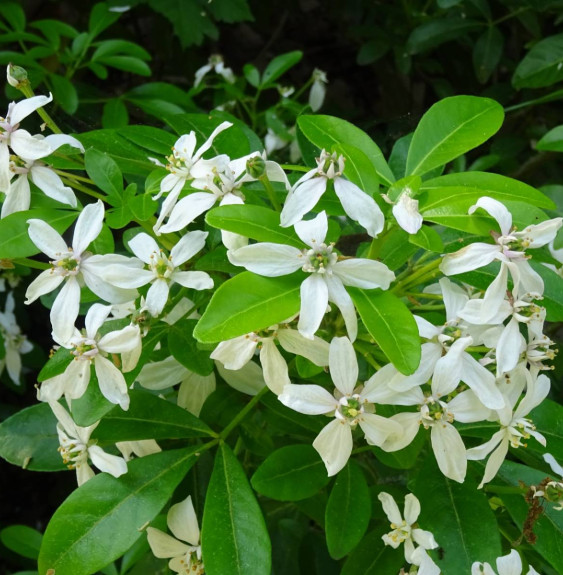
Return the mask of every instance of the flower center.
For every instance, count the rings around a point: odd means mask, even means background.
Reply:
[[[52,272],[57,275],[64,276],[72,276],[77,275],[80,271],[80,257],[75,256],[71,247],[69,247],[67,253],[61,254],[59,258],[50,262],[52,267]]]
[[[165,255],[163,251],[160,251],[160,253],[153,252],[150,257],[150,269],[152,270],[156,277],[163,279],[169,279],[172,274],[174,270],[174,266],[172,263],[172,258]]]
[[[527,444],[522,441],[527,440],[531,437],[530,431],[535,431],[536,428],[531,419],[525,418],[520,418],[510,425],[507,429],[510,443],[513,448],[523,447],[527,447]]]
[[[78,340],[71,342],[72,347],[71,354],[74,355],[77,360],[87,360],[92,361],[99,352],[97,345],[95,340],[88,338],[82,338]]]
[[[335,413],[335,417],[347,423],[351,426],[356,426],[365,410],[365,402],[362,401],[357,393],[351,396],[344,396],[339,399],[339,405]]]
[[[63,462],[67,467],[69,469],[74,469],[80,467],[80,465],[87,462],[88,456],[87,447],[85,444],[74,438],[70,438],[63,433],[59,433],[59,437],[60,445],[58,450],[61,455]]]
[[[303,271],[311,273],[318,273],[322,274],[326,273],[330,273],[331,267],[338,261],[338,255],[333,252],[333,246],[322,243],[314,249],[307,250],[304,254],[306,261],[302,268]]]
[[[389,538],[398,545],[411,538],[411,526],[407,525],[406,521],[403,519],[401,526],[391,522],[390,526],[394,530],[388,534]]]
[[[427,397],[424,404],[419,407],[421,415],[420,423],[427,429],[439,422],[444,422],[453,423],[454,417],[452,413],[447,408],[447,404],[431,397]]]

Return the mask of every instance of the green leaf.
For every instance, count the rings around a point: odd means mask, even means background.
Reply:
[[[72,400],[72,412],[75,423],[80,426],[84,427],[92,425],[104,417],[110,411],[116,406],[110,402],[101,393],[96,373],[92,366],[90,369],[90,380],[85,392],[80,398]]]
[[[298,50],[279,55],[272,59],[267,66],[262,75],[260,85],[262,88],[274,83],[275,81],[298,63],[299,63],[303,56],[303,52]]]
[[[504,42],[504,37],[497,27],[493,26],[489,26],[485,32],[479,37],[474,46],[473,51],[473,64],[476,76],[480,83],[485,84],[497,67],[503,52]]]
[[[386,233],[379,252],[379,257],[391,270],[395,270],[402,266],[419,249],[415,245],[409,242],[409,234],[398,227],[393,227],[390,231]]]
[[[360,189],[370,196],[383,207],[385,202],[378,193],[379,189],[379,177],[369,157],[361,150],[353,146],[346,144],[336,144],[333,149],[344,156],[346,161],[344,173],[348,179],[360,187]]]
[[[42,539],[42,534],[36,530],[25,525],[12,525],[1,530],[0,533],[0,539],[7,548],[21,556],[31,559],[37,559]]]
[[[35,471],[58,471],[65,468],[58,452],[59,442],[56,427],[57,421],[48,404],[40,403],[19,411],[0,424],[0,456],[12,464]]]
[[[176,139],[172,133],[150,126],[139,126],[135,125],[123,128],[119,133],[128,140],[141,147],[153,153],[165,156],[170,155]]]
[[[325,518],[326,539],[329,552],[334,559],[339,559],[343,557],[356,547],[363,537],[368,527],[372,510],[370,495],[367,483],[361,468],[354,461],[349,461],[347,465],[339,472],[327,503]]]
[[[227,445],[222,443],[217,454],[206,497],[202,528],[202,551],[206,575],[271,575],[271,545],[263,516],[240,463]]]
[[[544,39],[535,44],[518,65],[512,77],[512,83],[515,88],[539,88],[553,85],[563,79],[563,34],[558,34]]]
[[[44,573],[51,569],[58,575],[88,575],[97,571],[126,552],[139,537],[144,537],[143,527],[157,515],[169,499],[177,486],[197,459],[196,453],[201,446],[191,448],[162,452],[136,459],[128,463],[128,472],[118,479],[106,473],[95,476],[71,494],[56,511],[46,529],[39,558],[39,572]]]
[[[51,83],[54,99],[61,107],[65,112],[72,115],[76,112],[79,104],[77,92],[72,82],[65,77],[55,74],[49,74],[49,79]]]
[[[296,314],[300,306],[300,296],[301,274],[298,273],[276,278],[266,278],[247,271],[241,273],[223,284],[217,289],[194,331],[194,337],[203,343],[217,343],[274,325]]]
[[[421,512],[418,522],[421,528],[432,532],[442,551],[434,560],[440,568],[443,575],[457,575],[471,572],[472,563],[476,561],[494,563],[497,557],[501,556],[500,535],[495,517],[484,492],[477,489],[477,482],[467,476],[465,482],[460,484],[445,477],[438,468],[434,457],[427,457],[424,462],[420,471],[411,488],[421,504]]]
[[[476,20],[473,20],[459,16],[454,17],[434,18],[424,23],[413,30],[408,39],[406,45],[406,51],[412,55],[430,50],[446,42],[457,39],[465,33],[473,31],[482,27],[482,23]]]
[[[26,18],[24,10],[17,2],[5,1],[2,4],[2,14],[3,18],[14,31],[23,32],[26,26]]]
[[[58,232],[62,234],[74,221],[79,213],[75,211],[48,209],[33,209],[28,211],[16,212],[0,220],[0,259],[11,259],[29,257],[41,252],[29,238],[27,220],[32,219],[40,219],[46,222]]]
[[[122,100],[117,98],[113,98],[104,104],[102,115],[102,126],[105,128],[121,128],[128,125],[129,120],[129,115],[126,106]]]
[[[349,287],[347,289],[366,328],[389,360],[402,374],[409,375],[415,372],[420,362],[421,346],[418,329],[413,316],[404,303],[390,292],[378,290],[365,290]]]
[[[563,152],[563,124],[552,129],[548,132],[538,141],[536,145],[536,149],[542,151],[546,151]]]
[[[254,87],[258,87],[260,83],[260,74],[258,70],[254,65],[248,63],[243,66],[243,73],[248,83]]]
[[[404,564],[404,554],[402,550],[397,550],[385,545],[382,540],[382,536],[390,531],[389,523],[381,525],[366,536],[352,553],[344,565],[340,575],[378,575],[398,573]]]
[[[549,451],[557,455],[559,461],[563,456],[563,406],[549,399],[546,399],[530,413],[529,417],[534,423],[540,433],[546,437]],[[533,450],[540,446],[537,442],[530,442],[529,448]],[[540,447],[540,454],[545,453],[545,447]]]
[[[377,144],[364,132],[352,124],[336,117],[319,115],[315,116],[304,115],[298,118],[298,126],[308,140],[321,149],[331,150],[334,145],[349,145],[360,151],[368,157],[381,181],[390,186],[395,180],[394,176]]]
[[[247,0],[214,0],[213,2],[208,4],[207,8],[216,20],[231,23],[247,20],[253,20],[252,14],[248,4]]]
[[[407,175],[422,175],[439,166],[443,165],[483,143],[496,133],[502,124],[504,116],[503,107],[492,99],[470,96],[454,96],[442,100],[433,105],[423,116],[415,131],[409,150],[407,161]]]
[[[117,21],[121,15],[119,12],[109,11],[109,6],[103,2],[95,5],[90,13],[89,24],[89,31],[92,38],[96,37],[103,31]]]
[[[304,245],[292,228],[281,228],[279,213],[264,207],[247,204],[238,205],[234,204],[216,207],[208,212],[205,219],[208,224],[214,227],[236,233],[251,238],[260,242],[270,242],[289,245],[300,249],[304,248]]]
[[[170,352],[178,362],[191,371],[203,376],[206,376],[212,373],[214,368],[214,361],[210,359],[210,355],[208,351],[198,349],[193,333],[197,320],[191,319],[183,319],[169,326],[168,331],[168,347]]]
[[[522,182],[499,174],[485,172],[471,171],[473,172],[454,173],[441,176],[422,182],[421,191],[426,191],[430,193],[436,192],[432,197],[439,203],[442,198],[447,202],[451,196],[458,196],[461,192],[460,188],[465,188],[465,194],[475,193],[477,198],[483,196],[489,196],[500,201],[519,201],[526,202],[541,208],[554,209],[555,205],[551,199],[537,189]],[[429,209],[435,205],[430,201],[425,199],[425,206]],[[448,190],[445,188],[453,188]]]
[[[129,409],[124,412],[119,406],[115,407],[104,416],[97,428],[93,432],[92,437],[105,442],[130,441],[136,441],[146,439],[177,439],[199,437],[210,437],[216,435],[208,426],[186,410],[164,399],[145,391],[137,390],[131,390],[129,394],[131,401]]]
[[[268,423],[285,435],[297,436],[306,438],[310,438],[319,433],[325,424],[320,418],[315,418],[305,414],[301,414],[285,406],[272,394],[267,394],[261,400],[261,404],[267,408],[268,414]]]
[[[120,39],[115,40],[105,40],[99,43],[98,46],[91,57],[91,61],[95,61],[104,58],[105,56],[120,55],[127,55],[142,60],[150,60],[151,58],[150,54],[143,48],[137,44],[132,42]]]
[[[553,505],[547,502],[543,506],[543,512],[534,523],[533,531],[537,538],[533,549],[549,562],[558,573],[563,572],[563,516],[560,511],[554,509]],[[495,482],[501,481],[509,485],[520,487],[520,480],[527,485],[537,485],[546,478],[549,474],[509,461],[505,461],[498,472]],[[508,512],[519,528],[522,529],[529,510],[529,506],[521,495],[514,495],[502,494],[502,500]]]
[[[330,481],[324,463],[314,448],[310,445],[288,445],[275,451],[258,467],[251,480],[252,487],[259,493],[277,501],[296,501],[311,497],[319,491]]]
[[[444,246],[441,238],[434,228],[426,225],[423,225],[415,235],[409,234],[409,242],[428,251],[439,253],[443,253],[444,249]]]
[[[115,200],[119,200],[123,190],[123,178],[120,170],[116,162],[107,154],[91,147],[91,149],[86,150],[84,157],[86,171],[95,184],[110,197]]]
[[[106,56],[97,59],[96,63],[99,64],[135,74],[143,76],[150,76],[152,72],[148,64],[142,60],[138,58],[130,56],[114,55],[116,56]]]
[[[69,349],[60,346],[59,348],[49,359],[45,364],[37,377],[37,381],[41,382],[61,374],[65,371],[69,364],[73,361],[74,357]]]

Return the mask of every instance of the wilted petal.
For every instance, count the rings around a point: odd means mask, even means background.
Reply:
[[[314,441],[313,446],[320,455],[324,462],[329,476],[335,475],[345,466],[350,456],[353,446],[352,432],[349,426],[345,422],[335,419],[323,428]]]
[[[423,218],[418,209],[418,200],[413,199],[407,193],[402,193],[399,198],[396,204],[393,206],[392,211],[400,227],[410,234],[416,234],[422,226]]]

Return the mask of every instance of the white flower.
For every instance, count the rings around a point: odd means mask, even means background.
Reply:
[[[417,521],[421,510],[419,501],[411,492],[405,496],[404,519],[394,499],[391,495],[385,492],[379,492],[378,498],[382,504],[383,509],[387,517],[391,524],[393,531],[382,536],[384,543],[396,549],[404,542],[404,548],[405,560],[409,563],[413,563],[419,565],[423,558],[420,553],[415,556],[415,543],[425,550],[437,548],[439,546],[431,532],[418,528]]]
[[[128,267],[118,264],[110,266],[102,273],[105,280],[121,288],[137,288],[150,283],[150,287],[146,297],[145,307],[151,315],[156,317],[162,313],[168,299],[170,286],[177,283],[185,287],[198,290],[209,289],[213,288],[213,281],[206,272],[198,271],[180,271],[180,266],[189,260],[204,247],[208,232],[198,231],[192,231],[182,237],[172,249],[169,256],[159,247],[155,240],[145,233],[139,233],[129,241],[129,246],[138,259],[136,263],[133,259],[129,265],[135,265],[135,273],[129,273]],[[140,269],[143,263],[147,265],[149,269]]]
[[[279,326],[273,326],[261,334],[251,333],[220,343],[212,353],[210,357],[222,363],[227,370],[239,370],[251,360],[257,348],[260,348],[260,361],[263,369],[264,379],[269,388],[278,395],[282,392],[285,385],[290,384],[287,363],[276,346],[275,342],[276,338],[284,350],[305,357],[318,366],[327,366],[329,344],[316,336],[311,340],[303,336],[297,331],[289,328],[283,324]]]
[[[517,551],[513,549],[508,555],[497,558],[496,563],[498,575],[522,575],[522,562],[520,556]],[[474,562],[472,566],[471,575],[496,575],[491,566],[487,563]],[[526,575],[540,575],[531,565]]]
[[[28,220],[30,238],[37,247],[51,258],[51,269],[43,271],[28,287],[26,293],[26,304],[30,304],[41,296],[52,291],[64,283],[53,304],[50,315],[53,331],[53,338],[63,345],[72,335],[79,310],[80,292],[82,282],[98,296],[111,303],[121,303],[136,298],[136,291],[119,289],[105,282],[100,276],[101,270],[110,263],[125,262],[129,259],[115,254],[93,255],[85,250],[101,231],[104,215],[104,205],[99,199],[97,203],[86,206],[77,219],[71,247],[67,246],[66,241],[49,225],[42,220],[34,219]]]
[[[204,575],[204,566],[202,560],[200,541],[200,532],[191,496],[184,500],[172,506],[167,515],[167,525],[175,537],[169,535],[156,528],[147,527],[147,536],[149,544],[154,555],[159,558],[170,558],[169,569],[180,575]]]
[[[492,233],[496,243],[490,244],[478,242],[469,245],[454,253],[445,255],[440,266],[441,271],[447,275],[454,275],[477,269],[497,260],[501,262],[500,273],[487,289],[484,298],[486,304],[483,308],[483,322],[487,321],[496,311],[504,298],[507,286],[507,272],[517,269],[519,274],[518,281],[521,290],[515,296],[520,297],[525,294],[542,294],[544,287],[543,280],[529,265],[526,250],[541,247],[552,241],[563,222],[563,218],[556,218],[527,227],[521,232],[514,231],[512,225],[512,216],[503,204],[489,197],[482,197],[468,210],[471,215],[478,207],[489,213],[499,224],[501,233]],[[510,262],[514,266],[506,266]]]
[[[410,234],[416,234],[420,229],[424,220],[418,209],[419,201],[412,198],[412,191],[409,187],[405,187],[397,199],[394,203],[387,195],[383,195],[383,198],[389,203],[393,204],[392,212],[400,227]]]
[[[35,96],[21,101],[17,103],[13,102],[9,104],[8,110],[5,118],[0,118],[0,191],[5,191],[9,188],[10,176],[10,156],[9,147],[19,156],[31,160],[43,158],[52,152],[52,147],[43,139],[38,139],[25,130],[19,128],[20,122],[34,111],[53,100],[51,93],[49,96]]]
[[[332,339],[329,351],[329,361],[330,373],[336,389],[333,395],[319,385],[303,385],[287,384],[278,398],[284,405],[301,413],[313,415],[331,414],[335,419],[325,426],[313,442],[313,446],[319,453],[325,464],[329,476],[335,475],[345,466],[350,456],[353,446],[352,430],[359,424],[369,445],[382,445],[389,434],[401,434],[400,425],[374,413],[376,407],[367,400],[365,390],[356,387],[358,376],[358,364],[352,344],[346,337]]]
[[[194,131],[179,138],[172,149],[172,154],[167,158],[168,162],[166,168],[170,173],[162,180],[159,193],[152,199],[157,200],[165,193],[169,194],[162,204],[158,219],[153,229],[158,234],[164,220],[172,211],[185,184],[195,178],[202,178],[217,171],[223,171],[229,161],[228,155],[222,154],[208,160],[202,158],[203,154],[212,147],[214,138],[220,133],[233,125],[229,122],[223,122],[216,128],[205,142],[196,151],[196,136]],[[155,162],[161,166],[160,161]]]
[[[384,216],[376,202],[366,193],[350,181],[342,177],[344,167],[345,157],[336,153],[329,154],[323,149],[321,155],[317,160],[317,168],[312,169],[296,182],[292,190],[288,195],[280,217],[282,227],[289,227],[302,220],[304,216],[314,208],[327,188],[328,180],[333,180],[334,189],[347,215],[366,229],[369,236],[376,237],[384,227]]]
[[[5,366],[11,380],[18,386],[20,382],[19,379],[22,365],[20,356],[30,352],[33,346],[21,332],[16,320],[14,313],[15,305],[13,294],[11,291],[6,298],[5,312],[0,312],[0,331],[4,343],[5,351],[5,357],[0,360],[0,375]]]
[[[554,474],[558,475],[561,479],[561,481],[550,481],[546,483],[542,482],[543,489],[539,490],[534,486],[530,487],[534,490],[534,497],[544,497],[546,500],[556,504],[553,508],[554,510],[563,511],[563,468],[555,459],[552,454],[546,453],[542,456],[546,462],[550,467]]]
[[[140,334],[139,327],[130,325],[120,330],[112,331],[102,336],[97,333],[111,312],[111,306],[106,306],[99,304],[93,304],[86,315],[84,334],[75,329],[74,336],[63,347],[70,348],[74,359],[66,369],[64,373],[44,381],[38,392],[38,400],[43,401],[57,401],[64,393],[67,401],[80,398],[86,390],[90,379],[91,366],[93,362],[101,393],[109,402],[119,404],[124,410],[128,410],[129,402],[126,383],[122,372],[106,357],[111,354],[117,354],[129,351],[138,347],[140,340]]]
[[[223,57],[217,53],[210,56],[207,64],[197,70],[195,74],[194,88],[200,84],[205,75],[206,75],[212,70],[223,77],[227,82],[232,84],[236,80],[231,68],[225,67]]]
[[[354,304],[343,286],[351,286],[366,289],[387,289],[395,276],[383,263],[367,259],[351,258],[340,261],[332,246],[324,244],[328,228],[327,214],[323,211],[312,220],[299,222],[295,226],[295,230],[300,239],[311,249],[303,250],[282,244],[266,243],[259,243],[243,247],[227,253],[229,260],[235,265],[243,266],[254,273],[268,277],[276,277],[292,273],[300,269],[311,275],[301,284],[301,306],[298,325],[299,332],[310,340],[319,327],[326,312],[328,301],[332,302],[340,309],[345,321],[349,338],[355,340],[357,333],[357,319]]]
[[[486,465],[484,476],[478,488],[480,488],[495,477],[507,454],[509,445],[515,448],[527,445],[522,442],[532,436],[544,447],[546,443],[544,436],[537,432],[535,427],[531,421],[525,417],[533,409],[543,401],[549,392],[550,386],[549,378],[542,374],[535,379],[530,373],[526,371],[527,387],[527,393],[513,412],[512,398],[507,397],[508,405],[497,413],[502,427],[486,443],[468,450],[467,457],[471,460],[479,460],[484,459],[491,453]]]
[[[13,158],[10,162],[11,176],[15,175],[7,189],[0,190],[7,194],[2,207],[1,217],[3,218],[12,213],[29,209],[31,197],[29,179],[42,191],[49,197],[59,202],[75,207],[77,203],[74,193],[70,187],[64,185],[60,177],[48,166],[42,162],[22,156]],[[73,137],[60,134],[53,134],[45,138],[34,136],[38,140],[50,146],[50,153],[64,145],[70,145],[84,152],[82,144]]]
[[[325,72],[317,68],[313,72],[312,79],[313,77],[313,82],[309,96],[309,104],[313,112],[318,111],[323,105],[326,93],[326,86],[328,82],[326,72]]]
[[[76,425],[66,410],[56,401],[49,401],[50,406],[58,420],[57,429],[60,445],[59,450],[64,462],[69,469],[76,469],[78,485],[80,486],[95,475],[88,463],[88,457],[97,468],[116,477],[120,476],[127,472],[127,464],[123,458],[106,453],[89,438],[99,422],[87,427],[80,427]]]
[[[142,457],[163,451],[162,450],[154,439],[146,439],[148,440],[129,441],[117,442],[116,446],[122,454],[123,457],[126,462],[130,461],[134,455],[138,457]]]

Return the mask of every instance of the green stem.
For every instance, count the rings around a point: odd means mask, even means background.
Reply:
[[[41,107],[36,110],[39,115],[47,125],[54,133],[61,134],[63,130],[61,130],[50,116],[44,109],[45,108]],[[35,95],[29,83],[30,82],[22,82],[19,86],[20,91],[28,98],[35,96]]]
[[[43,262],[36,261],[28,258],[17,258],[12,260],[11,260],[14,264],[36,269],[42,270],[46,270],[52,267],[48,264]]]
[[[298,101],[299,97],[312,85],[314,81],[312,75],[304,85],[300,88],[291,96],[291,100],[296,101]]]
[[[395,293],[402,290],[406,291],[407,286],[415,285],[421,283],[427,279],[431,279],[439,273],[437,269],[443,258],[438,258],[423,266],[409,275],[403,280],[398,282],[392,289],[391,291]]]
[[[70,173],[62,170],[54,169],[53,171],[57,174],[70,180],[70,179],[79,181],[91,185],[95,185],[93,181],[89,178],[84,177],[73,174]]]
[[[511,495],[516,494],[520,494],[524,495],[528,491],[528,487],[508,486],[492,485],[488,485],[484,486],[484,491],[497,494],[509,494]]]
[[[372,450],[372,446],[363,446],[353,450],[351,454],[354,455],[368,451]]]
[[[64,183],[94,198],[103,200],[107,200],[106,196],[87,187],[75,181],[70,180],[66,177],[61,178]]]
[[[220,435],[220,439],[225,440],[228,436],[255,406],[255,405],[259,403],[261,399],[265,394],[269,392],[269,388],[266,386],[260,390],[250,401],[224,429]]]
[[[373,349],[373,344],[364,341],[356,340],[353,345],[356,350],[360,353],[369,364],[377,370],[380,370],[381,366],[373,357],[371,353]]]
[[[258,179],[262,184],[266,190],[269,198],[274,208],[277,212],[281,212],[281,206],[276,196],[275,192],[271,183],[266,173],[265,173]]]
[[[408,297],[424,299],[437,300],[443,300],[443,295],[439,294],[422,293],[412,292],[406,292],[404,295]]]
[[[430,304],[426,305],[415,305],[410,308],[414,311],[440,311],[445,309],[445,305],[435,305]]]
[[[310,168],[305,166],[301,166],[292,164],[281,164],[282,169],[284,170],[293,171],[297,171],[306,172],[310,171]]]
[[[513,12],[509,13],[504,16],[497,19],[491,22],[491,26],[495,26],[507,20],[517,16],[529,10],[531,8],[527,7],[521,7]]]

